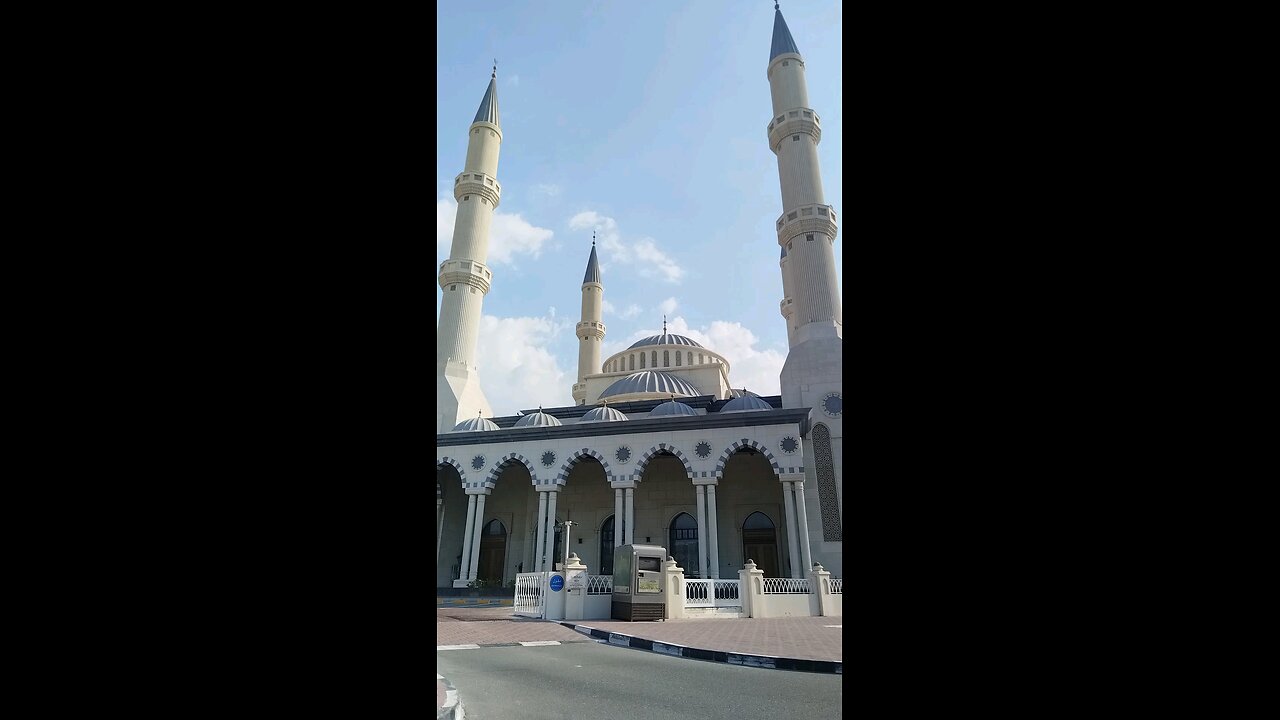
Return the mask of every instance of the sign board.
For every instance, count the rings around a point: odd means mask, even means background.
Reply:
[[[578,589],[585,588],[587,584],[587,576],[585,572],[576,572],[570,576],[567,585],[571,589]]]
[[[646,578],[642,577],[637,580],[637,592],[644,593],[656,593],[660,592],[659,585],[659,580],[655,578]]]
[[[563,577],[559,575],[554,575],[550,581],[550,587],[552,591],[557,592],[561,590],[564,585],[564,581]]]

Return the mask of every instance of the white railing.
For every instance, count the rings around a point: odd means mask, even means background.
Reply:
[[[842,579],[836,578],[830,578],[829,582],[830,594],[842,594]]]
[[[518,615],[541,618],[544,613],[545,601],[542,590],[547,578],[548,573],[540,572],[536,573],[521,573],[517,575],[513,605],[513,612]]]
[[[612,575],[589,575],[588,579],[586,595],[605,595],[612,594],[613,591],[612,587],[613,579]]]
[[[763,594],[807,594],[811,593],[809,581],[807,578],[763,578]]]
[[[739,580],[717,579],[685,579],[685,607],[738,607],[742,606]]]

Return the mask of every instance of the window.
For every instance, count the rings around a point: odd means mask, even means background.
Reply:
[[[610,515],[603,523],[600,530],[600,547],[599,574],[606,575],[612,574],[613,570],[614,538],[615,538],[614,527],[614,516]]]
[[[693,353],[689,350],[687,357],[687,364],[689,365],[693,365]]]
[[[811,234],[806,234],[806,241],[810,242],[814,240],[814,235],[810,233]]]
[[[645,369],[646,365],[646,357],[644,353],[640,353],[640,369]]]
[[[681,354],[678,350],[675,357],[676,361],[676,365],[677,367],[681,366]]]
[[[789,61],[785,61],[781,64],[785,67],[789,66]]]
[[[704,356],[701,352],[698,355],[698,363],[699,365],[704,364]]]
[[[636,358],[635,354],[630,354],[630,370],[633,371],[636,369]]]
[[[673,519],[669,532],[669,552],[674,557],[678,564],[686,570],[686,577],[701,577],[701,565],[698,561],[698,528],[696,520],[690,515],[682,512]]]
[[[799,141],[800,137],[799,135],[793,135],[793,141]]]
[[[469,195],[465,195],[467,196],[464,196],[464,201],[469,201]]]
[[[450,291],[456,291],[456,284],[450,286]]]
[[[651,352],[651,367],[657,368],[657,355],[656,350]]]
[[[794,118],[798,117],[799,114],[798,111],[790,111],[788,114],[789,117]]]

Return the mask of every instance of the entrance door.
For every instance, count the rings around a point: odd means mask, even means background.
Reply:
[[[754,512],[745,521],[743,527],[743,541],[744,559],[752,559],[765,576],[774,578],[785,577],[779,572],[777,538],[776,529],[770,519],[762,513]]]
[[[494,519],[484,526],[481,538],[479,559],[477,565],[477,579],[486,581],[494,586],[501,586],[503,579],[507,535],[505,527],[499,520]]]

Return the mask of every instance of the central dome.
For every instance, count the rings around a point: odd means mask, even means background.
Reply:
[[[687,337],[679,335],[666,333],[651,336],[638,341],[627,349],[632,349],[643,346],[664,345],[681,345],[702,348],[700,344]]]
[[[695,397],[700,394],[696,387],[676,376],[664,372],[647,370],[631,374],[614,382],[599,397],[603,398],[640,393],[655,393],[683,395],[689,397]]]

